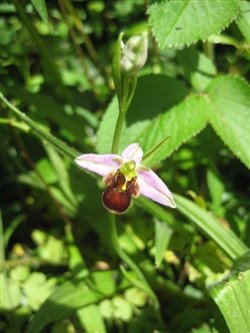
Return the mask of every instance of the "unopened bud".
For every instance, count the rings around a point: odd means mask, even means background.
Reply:
[[[144,65],[146,61],[147,57],[147,47],[148,49],[147,36],[145,32],[143,35],[131,37],[123,47],[121,53],[121,70],[125,73],[129,75],[135,75]]]

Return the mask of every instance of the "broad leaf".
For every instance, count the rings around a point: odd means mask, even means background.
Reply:
[[[120,145],[120,151],[129,144],[137,141],[140,134],[145,131],[146,127],[149,123],[149,119],[151,119],[160,113],[166,110],[181,101],[187,94],[187,89],[179,82],[176,79],[170,78],[164,75],[154,75],[151,74],[140,77],[138,83],[133,100],[129,108],[127,115],[127,121],[130,126],[128,128],[124,123]],[[107,153],[111,151],[112,142],[117,118],[119,112],[117,99],[115,97],[108,107],[104,115],[97,133],[97,144],[96,149],[98,153]],[[156,90],[155,87],[159,87]]]
[[[250,292],[250,280],[249,257],[249,251],[241,260],[241,266],[243,265],[242,270],[236,269],[228,278],[212,288],[210,292],[215,302],[218,306],[224,317],[229,328],[231,333],[246,332],[250,332],[249,306]],[[246,262],[243,264],[242,260]],[[248,266],[248,270],[247,268],[243,266]]]
[[[129,108],[126,116],[128,125],[135,122],[140,121],[147,119],[151,119],[170,108],[177,104],[186,97],[188,93],[187,89],[181,81],[164,75],[156,74],[150,74],[139,77],[137,87],[134,95],[133,100]]]
[[[233,0],[222,1],[220,0],[184,0],[182,1],[176,0],[164,1],[155,3],[150,6],[148,10],[150,23],[157,41],[160,48],[169,47],[181,47],[184,45],[189,45],[198,41],[199,40],[203,40],[212,34],[218,33],[232,21],[237,13],[238,7],[237,2]]]
[[[152,157],[153,158],[147,160],[147,165],[155,165],[168,156],[183,143],[201,131],[206,125],[208,116],[207,115],[209,105],[206,98],[201,95],[191,95],[175,107],[155,118],[143,132],[138,134],[138,140],[141,144],[145,152],[147,152],[162,141],[167,135],[169,138],[166,142]]]
[[[212,81],[207,90],[209,101],[211,102],[211,106],[209,109],[209,118],[212,126],[216,132],[224,142],[241,161],[250,169],[250,132],[249,128],[250,124],[250,89],[246,82],[238,77],[230,76],[223,76],[217,78]]]
[[[236,21],[238,26],[240,30],[247,42],[250,42],[250,3],[249,1],[241,0],[239,3],[240,9],[239,14]]]

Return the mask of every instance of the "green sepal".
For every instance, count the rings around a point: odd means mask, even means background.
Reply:
[[[122,41],[123,33],[120,33],[118,38],[115,44],[114,51],[114,53],[112,63],[112,74],[115,87],[118,98],[119,104],[121,104],[122,98],[122,89],[121,70],[120,66],[121,58],[121,45]]]
[[[161,147],[166,141],[167,140],[169,139],[169,136],[165,136],[167,137],[163,138],[163,140],[162,140],[146,153],[144,154],[143,158],[143,162],[147,159],[151,158]]]

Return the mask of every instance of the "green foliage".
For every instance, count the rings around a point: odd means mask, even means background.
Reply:
[[[250,139],[249,122],[250,118],[249,114],[250,106],[250,101],[249,97],[250,91],[250,87],[242,79],[235,77],[218,77],[212,81],[208,88],[208,95],[211,105],[209,118],[212,126],[224,142],[247,167],[250,168],[250,162],[249,145]]]
[[[234,333],[249,331],[249,285],[250,207],[249,203],[250,131],[249,46],[249,2],[236,0],[219,1],[203,0],[144,1],[77,1],[61,0],[57,2],[41,0],[23,1],[12,0],[0,3],[0,207],[0,252],[1,310],[0,331],[11,333],[129,332]],[[135,142],[139,142],[144,152],[143,164],[152,168],[174,193],[177,209],[162,206],[141,196],[132,199],[131,206],[125,214],[115,218],[104,209],[101,199],[105,186],[101,178],[77,168],[73,160],[82,153],[109,153]],[[148,60],[139,74],[129,78],[120,71],[121,40],[148,31]],[[113,139],[118,119],[122,129],[115,148]],[[121,119],[119,109],[124,111]]]
[[[221,282],[217,285],[211,288],[211,293],[214,300],[220,309],[226,321],[231,333],[242,332],[247,332],[250,330],[249,311],[249,300],[250,294],[249,283],[250,279],[249,260],[249,252],[247,252],[243,258],[240,258],[240,266],[242,266],[239,271],[237,268],[229,277]],[[235,266],[239,265],[237,261]]]
[[[40,16],[44,20],[45,24],[49,24],[48,18],[48,14],[45,0],[31,0],[32,3],[35,8]]]
[[[168,47],[181,47],[184,45],[189,45],[198,41],[199,40],[204,40],[212,34],[218,33],[228,25],[236,16],[238,9],[237,1],[231,0],[226,1],[214,0],[203,0],[199,1],[193,0],[186,0],[182,1],[175,0],[171,1],[164,1],[157,3],[151,5],[148,10],[150,23],[153,31],[158,43],[161,48]]]

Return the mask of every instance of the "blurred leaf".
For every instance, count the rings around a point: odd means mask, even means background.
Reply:
[[[233,259],[235,259],[245,253],[247,249],[246,245],[229,229],[225,229],[221,223],[209,212],[201,208],[197,205],[191,201],[181,196],[175,194],[174,197],[178,210],[194,223],[202,232],[209,236],[209,238],[213,240]]]
[[[173,231],[171,228],[169,228],[167,224],[158,220],[155,220],[155,263],[157,267],[159,267],[163,258],[165,252],[168,246],[170,239],[172,235]]]
[[[215,212],[219,213],[222,203],[222,196],[224,192],[225,188],[225,187],[222,180],[221,180],[217,170],[214,169],[216,168],[209,168],[207,171],[207,182],[210,194],[212,198],[212,210]]]
[[[183,47],[183,45],[189,45],[198,41],[199,40],[204,40],[212,34],[219,33],[224,28],[232,22],[238,10],[237,2],[233,0],[222,1],[220,0],[202,0],[198,1],[194,0],[186,0],[182,1],[174,0],[172,1],[168,1],[158,2],[151,5],[148,10],[149,16],[149,21],[152,27],[152,29],[160,48],[169,47]]]
[[[131,303],[136,306],[141,307],[145,306],[147,301],[148,297],[147,293],[146,293],[142,290],[135,287],[131,287],[133,288],[130,288],[125,291],[125,295],[124,295],[127,301]]]
[[[46,4],[45,0],[31,0],[32,3],[38,13],[47,25],[49,24],[48,17],[48,13]]]
[[[59,185],[61,189],[65,195],[72,204],[73,205],[77,206],[77,201],[75,196],[71,188],[70,184],[70,180],[68,171],[66,167],[65,162],[54,148],[54,147],[48,145],[44,145],[44,147],[54,168],[54,170],[57,174],[58,175]]]
[[[106,327],[105,329],[105,324],[100,312],[99,307],[94,304],[92,304],[79,309],[76,313],[77,317],[80,323],[82,328],[85,328],[85,332],[88,333],[98,332],[103,333],[107,332]]]
[[[86,285],[86,280],[81,280],[73,279],[65,282],[56,289],[53,293],[42,305],[38,311],[37,311],[28,328],[27,333],[37,333],[47,325],[53,322],[59,321],[69,317],[71,313],[82,307],[98,302],[101,300],[111,296],[115,291],[115,286],[113,276],[113,272],[98,272],[92,274]]]
[[[128,321],[131,319],[132,315],[132,310],[131,306],[126,300],[119,296],[115,296],[112,300],[113,310],[114,318],[119,319],[124,321]]]
[[[53,122],[60,126],[63,130],[67,129],[73,136],[78,142],[82,142],[84,130],[84,125],[85,127],[87,121],[86,114],[81,108],[77,108],[75,115],[65,113],[64,106],[59,102],[51,95],[40,92],[38,94],[32,93],[28,91],[21,86],[16,85],[12,90],[15,98],[19,98],[23,104],[27,104],[31,107],[32,111],[32,115],[33,121],[44,122],[44,119],[48,119]],[[44,107],[46,104],[46,108]]]
[[[231,333],[250,332],[249,308],[250,290],[250,270],[242,272],[236,277],[232,277],[221,283],[213,287],[210,292],[215,302],[219,308],[223,315],[229,328]]]
[[[39,230],[34,229],[32,233],[32,239],[37,243],[38,247],[37,251],[38,251],[40,257],[44,260],[51,263],[57,264],[62,263],[62,262],[65,257],[65,245],[63,240],[59,239],[52,235],[46,233],[40,230]]]
[[[47,279],[46,275],[40,272],[35,272],[30,275],[30,276],[25,282],[22,287],[24,292],[26,296],[28,305],[34,310],[37,310],[47,297],[51,294],[54,287],[56,281],[54,277],[48,280]]]
[[[211,106],[209,109],[209,119],[213,128],[223,141],[242,162],[250,169],[250,155],[249,151],[250,137],[249,125],[250,121],[250,88],[244,80],[238,77],[230,76],[222,76],[213,80],[208,87],[207,92]]]
[[[25,215],[23,214],[19,214],[11,221],[9,223],[6,227],[5,229],[4,236],[5,247],[7,247],[9,241],[11,237],[15,231],[18,226],[22,223],[25,218]]]
[[[65,228],[67,245],[68,259],[68,264],[71,271],[75,273],[77,277],[82,277],[82,278],[88,275],[88,270],[85,263],[79,248],[77,245],[72,232],[72,226],[70,225],[66,225]]]
[[[48,142],[58,149],[60,151],[66,155],[72,158],[76,158],[80,153],[73,149],[68,146],[62,141],[43,129],[38,124],[17,108],[6,99],[0,91],[0,98],[5,105],[11,110],[15,113],[15,115],[21,119],[27,124],[30,126],[30,127],[35,133],[37,135],[44,140]]]
[[[248,43],[249,41],[250,43],[250,2],[248,1],[242,0],[240,1],[239,2],[239,6],[240,10],[236,22],[242,34]]]

